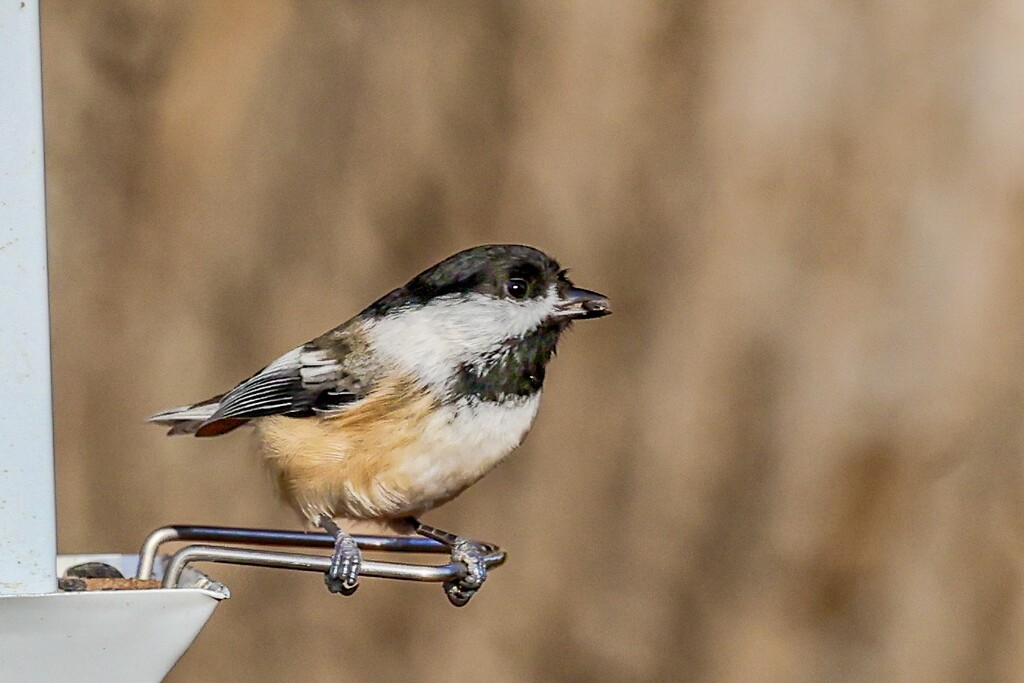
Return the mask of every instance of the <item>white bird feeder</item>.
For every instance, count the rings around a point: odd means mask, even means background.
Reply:
[[[39,13],[38,0],[0,0],[0,391],[9,398],[0,414],[0,671],[4,680],[28,683],[62,681],[161,681],[198,633],[227,590],[193,570],[185,573],[175,589],[58,592],[58,576],[69,566],[85,562],[104,562],[133,577],[138,563],[137,556],[56,556],[56,539],[46,245]]]

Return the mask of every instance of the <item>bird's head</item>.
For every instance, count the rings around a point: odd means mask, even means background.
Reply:
[[[611,312],[607,296],[576,287],[556,261],[535,248],[519,245],[487,245],[464,250],[431,267],[369,307],[363,314],[378,350],[408,364],[411,360],[432,384],[447,383],[460,372],[478,376],[489,373],[522,380],[536,390],[543,379],[543,369],[554,350],[559,335],[575,320],[601,317]]]

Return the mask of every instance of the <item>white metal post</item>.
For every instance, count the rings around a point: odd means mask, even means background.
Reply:
[[[0,0],[0,393],[3,402],[0,411],[0,594],[46,593],[56,591],[56,545],[49,324],[46,250],[39,0]]]

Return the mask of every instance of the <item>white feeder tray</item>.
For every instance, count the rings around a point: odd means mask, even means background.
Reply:
[[[4,680],[28,682],[74,681],[78,683],[125,681],[144,682],[162,680],[205,625],[219,601],[229,597],[228,588],[190,567],[184,570],[177,589],[158,588],[115,590],[93,590],[22,595],[0,595],[0,667]],[[92,554],[57,556],[57,569],[62,575],[68,567],[88,562],[101,562],[115,567],[125,576],[135,576],[139,559],[136,555]],[[155,575],[162,575],[163,563],[157,563]]]

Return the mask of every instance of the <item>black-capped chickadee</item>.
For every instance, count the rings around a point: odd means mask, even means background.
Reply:
[[[447,588],[452,603],[464,604],[485,580],[484,549],[461,537],[419,523],[417,516],[454,498],[502,461],[524,439],[537,413],[546,368],[560,336],[573,320],[599,317],[611,313],[606,296],[575,287],[556,261],[535,248],[518,245],[487,245],[464,250],[431,267],[336,328],[287,353],[221,396],[154,415],[149,421],[170,426],[169,435],[219,436],[247,423],[255,427],[261,453],[274,474],[283,495],[308,522],[333,534],[336,544],[326,584],[334,592],[350,594],[356,589],[361,556],[353,538],[339,527],[335,519],[370,520],[406,527],[451,546],[453,560],[466,564],[466,576]]]

